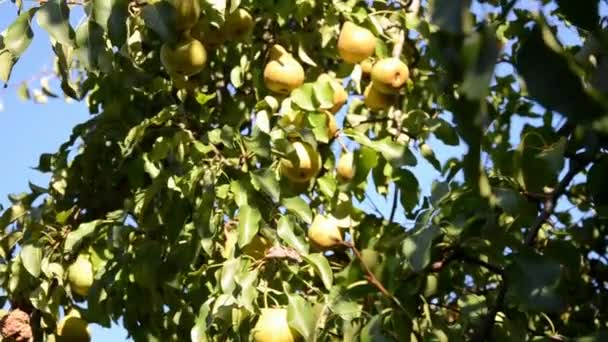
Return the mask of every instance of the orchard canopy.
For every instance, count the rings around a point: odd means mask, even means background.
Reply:
[[[134,341],[608,341],[608,41],[603,1],[529,0],[328,1],[324,0],[54,0],[14,1],[15,20],[0,27],[0,80],[7,83],[33,38],[33,25],[41,26],[53,51],[56,86],[43,88],[43,95],[68,98],[85,103],[91,119],[76,126],[56,152],[41,155],[36,169],[51,176],[49,184],[31,184],[28,192],[13,195],[0,217],[0,300],[8,307],[0,326],[5,341],[89,341],[88,324],[122,324]],[[25,98],[31,93],[25,85],[18,92]]]

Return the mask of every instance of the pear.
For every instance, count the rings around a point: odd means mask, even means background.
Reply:
[[[334,114],[339,111],[346,102],[348,98],[348,94],[340,82],[333,78],[329,75],[323,72],[317,79],[317,81],[325,82],[329,82],[330,85],[334,93],[332,101],[333,107],[329,110]]]
[[[270,309],[266,308],[261,310],[261,314],[256,324],[253,329],[253,338],[255,342],[292,342],[296,341],[298,334],[293,330],[290,327],[287,320],[287,310],[285,309],[274,308]]]
[[[203,70],[207,61],[207,53],[202,43],[194,38],[190,37],[185,37],[174,46],[172,46],[167,43],[163,44],[161,48],[161,61],[168,73],[183,76],[191,76],[196,74]]]
[[[58,323],[57,328],[57,342],[89,342],[91,338],[90,330],[86,321],[80,317],[80,313],[75,310],[70,310],[66,316]]]
[[[344,152],[340,157],[337,164],[336,169],[339,180],[345,181],[349,181],[353,179],[355,173],[354,170],[354,154],[351,152]]]
[[[376,45],[376,38],[372,32],[351,22],[345,22],[342,27],[338,40],[338,51],[342,59],[348,63],[356,64],[372,56],[375,51]]]
[[[254,22],[253,18],[249,12],[245,9],[239,8],[233,12],[227,17],[224,25],[224,29],[226,36],[228,39],[240,41],[247,37],[252,31],[254,26]]]
[[[308,238],[318,247],[325,249],[331,248],[342,244],[343,240],[340,230],[335,219],[326,217],[322,215],[317,215],[314,219],[308,230]]]
[[[94,281],[94,272],[93,267],[87,256],[79,255],[74,263],[69,266],[67,270],[67,275],[69,284],[72,291],[81,296],[86,297]]]
[[[398,92],[401,87],[403,87],[409,78],[409,70],[406,64],[397,58],[387,58],[379,61],[373,66],[371,74],[372,81],[379,92],[386,94],[392,94]]]
[[[281,159],[280,164],[281,173],[287,177],[290,180],[297,183],[303,183],[308,181],[315,176],[319,172],[321,165],[321,159],[319,153],[308,144],[297,141],[292,144],[293,150],[289,153],[286,158]]]
[[[270,55],[270,60],[264,68],[264,81],[267,88],[271,91],[279,94],[286,95],[303,84],[305,78],[304,69],[298,61],[280,45],[275,45],[271,48]]]
[[[170,4],[171,3],[175,9],[176,18],[176,30],[180,32],[188,30],[195,26],[199,19],[200,14],[201,10],[199,0],[171,0]]]
[[[366,88],[364,92],[364,102],[367,107],[371,110],[380,110],[389,108],[393,102],[393,96],[382,93],[377,90],[374,83],[372,82]]]

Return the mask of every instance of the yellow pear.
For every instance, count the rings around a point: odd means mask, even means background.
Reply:
[[[373,66],[371,74],[372,81],[379,92],[387,94],[392,94],[398,92],[401,87],[403,87],[409,78],[409,70],[406,64],[397,58],[387,58],[379,61]]]
[[[79,313],[75,310],[70,310],[70,312],[58,323],[57,328],[57,342],[88,342],[91,340],[91,336],[88,324],[85,320],[81,318]]]
[[[372,270],[378,265],[379,261],[379,253],[373,249],[369,248],[366,248],[361,250],[361,254],[362,262],[371,270]]]
[[[207,61],[207,53],[202,43],[194,38],[190,37],[185,37],[173,47],[167,43],[163,44],[161,48],[161,61],[168,73],[184,76],[191,76],[196,74],[203,70]]]
[[[299,334],[290,328],[287,318],[287,310],[275,308],[271,309],[261,309],[261,314],[256,324],[253,329],[253,338],[255,342],[295,342]]]
[[[318,76],[317,81],[325,82],[329,82],[330,85],[334,93],[332,101],[333,107],[329,110],[334,114],[339,111],[346,102],[348,98],[348,94],[340,82],[329,75],[325,73]]]
[[[67,270],[67,275],[69,284],[72,291],[83,297],[87,296],[90,288],[94,281],[94,272],[93,267],[87,256],[79,255],[74,263],[69,266]]]
[[[376,38],[372,32],[351,22],[345,22],[342,27],[338,40],[338,52],[343,60],[349,63],[358,63],[372,56],[375,51],[376,45]]]
[[[284,95],[288,94],[293,90],[299,87],[303,84],[305,78],[304,69],[298,61],[280,45],[275,45],[271,50],[270,55],[270,59],[264,69],[264,81],[267,88],[273,92]]]
[[[171,3],[175,9],[176,18],[176,28],[178,32],[180,32],[188,30],[195,26],[199,19],[200,14],[201,10],[199,0],[172,0]]]
[[[321,159],[319,153],[308,144],[297,141],[292,144],[293,150],[286,157],[288,158],[282,158],[280,163],[281,173],[287,177],[290,180],[297,183],[303,183],[308,181],[315,176],[319,172],[321,165]]]
[[[335,219],[326,217],[322,215],[317,215],[314,219],[308,230],[308,238],[318,247],[326,249],[341,245],[343,241],[340,230]]]
[[[230,14],[226,19],[225,23],[224,28],[225,33],[228,39],[235,40],[241,40],[250,34],[254,26],[254,22],[253,18],[249,12],[244,9],[240,8]]]
[[[380,110],[389,108],[393,102],[393,96],[382,93],[377,90],[373,82],[367,86],[364,92],[364,102],[367,107],[371,110]]]
[[[344,152],[340,157],[337,164],[336,169],[339,180],[346,181],[351,181],[354,176],[354,154],[351,152]]]

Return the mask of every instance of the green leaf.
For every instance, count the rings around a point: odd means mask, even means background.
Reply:
[[[523,195],[513,189],[505,188],[494,188],[494,194],[496,197],[496,204],[504,210],[508,214],[515,218],[519,218],[523,220],[524,224],[532,224],[537,214],[537,209],[535,205],[527,200]]]
[[[381,140],[372,143],[371,147],[381,154],[394,168],[399,168],[403,166],[415,166],[417,163],[416,158],[408,148],[407,146],[393,141],[388,137]]]
[[[312,265],[317,273],[320,277],[327,290],[331,289],[333,281],[333,273],[326,257],[319,253],[304,255],[302,256],[308,263]]]
[[[553,187],[557,182],[559,174],[563,167],[565,161],[564,156],[566,144],[565,139],[563,139],[553,145],[547,146],[541,135],[532,131],[524,136],[514,156],[515,175],[519,183],[529,192],[544,193],[546,187]]]
[[[321,108],[328,109],[334,106],[333,100],[334,96],[334,90],[331,84],[331,81],[325,80],[321,80],[323,81],[318,81],[313,84],[314,95]]]
[[[513,262],[506,270],[507,276],[509,280],[509,286],[507,294],[510,298],[509,302],[521,305],[526,310],[538,312],[556,312],[561,309],[563,304],[560,296],[557,290],[561,273],[560,265],[554,261],[544,256],[533,254],[518,254],[513,257]]]
[[[73,45],[74,32],[69,23],[69,8],[66,2],[61,0],[50,0],[42,4],[37,14],[37,23],[45,30],[46,30],[53,39],[64,45],[71,46]]]
[[[35,278],[39,277],[41,270],[41,265],[43,253],[42,249],[33,245],[30,244],[23,246],[23,247],[20,253],[24,268]]]
[[[304,110],[309,111],[315,111],[319,106],[315,103],[313,83],[305,83],[300,87],[292,91],[291,96],[292,101],[299,107]]]
[[[462,85],[462,90],[469,99],[474,100],[482,100],[487,96],[490,90],[490,82],[494,74],[496,63],[499,53],[495,28],[491,26],[487,26],[480,32],[476,32],[467,37],[462,48],[463,60],[465,69],[464,78]]]
[[[223,264],[221,271],[220,282],[221,289],[223,293],[227,294],[231,294],[235,287],[235,277],[239,270],[241,265],[240,260],[242,260],[238,258],[236,259],[232,259],[226,260]]]
[[[557,11],[565,16],[565,18],[573,24],[585,30],[592,31],[597,27],[600,20],[598,13],[599,5],[599,0],[589,0],[581,2],[577,2],[569,0],[556,0],[559,7]]]
[[[538,25],[529,34],[518,51],[516,69],[524,79],[526,86],[531,98],[537,101],[548,109],[560,112],[574,122],[585,122],[598,117],[605,112],[601,105],[588,95],[580,77],[573,72],[568,61],[562,54],[561,48],[547,27]]]
[[[73,251],[75,247],[77,247],[83,239],[93,234],[95,230],[102,222],[101,220],[96,220],[94,221],[88,222],[80,224],[77,229],[71,231],[67,236],[64,245],[64,252],[69,253]]]
[[[312,128],[315,139],[319,142],[324,143],[328,143],[330,138],[328,134],[328,125],[329,121],[326,114],[322,113],[308,113],[306,116],[308,122]]]
[[[36,13],[37,9],[36,7],[22,13],[7,29],[1,40],[0,40],[4,46],[3,48],[9,50],[13,57],[18,59],[25,51],[29,47],[34,35],[30,23],[34,14]]]
[[[164,42],[171,44],[177,41],[177,33],[175,28],[176,16],[175,9],[168,1],[162,1],[155,3],[146,5],[142,10],[141,14],[147,27],[159,35]]]
[[[0,50],[0,78],[3,82],[7,82],[10,78],[12,71],[17,59],[11,52],[5,49],[6,50]]]
[[[261,216],[260,212],[257,208],[253,208],[248,205],[244,205],[239,208],[238,221],[239,219],[238,234],[238,240],[237,242],[239,247],[243,247],[250,243],[254,236],[258,233]]]
[[[451,146],[456,146],[460,143],[459,138],[457,134],[455,129],[450,124],[445,121],[441,119],[436,119],[428,124],[432,124],[436,122],[437,126],[433,131],[434,135],[445,144]]]
[[[292,218],[288,215],[283,215],[279,220],[277,224],[277,233],[280,238],[289,246],[295,249],[299,253],[303,255],[308,254],[308,245],[305,240],[301,237],[296,235],[294,231],[295,224]]]
[[[309,205],[303,198],[296,196],[295,197],[285,198],[282,199],[281,204],[286,207],[287,210],[292,212],[298,216],[301,220],[308,224],[312,223],[313,215]]]
[[[259,169],[250,173],[251,179],[252,184],[256,190],[261,191],[270,196],[273,202],[278,202],[280,198],[280,185],[276,178],[274,173],[268,169]]]
[[[19,218],[23,216],[27,213],[26,209],[24,206],[16,204],[5,210],[1,217],[0,218],[0,229],[4,230],[7,226]]]
[[[432,23],[438,26],[441,30],[455,34],[460,34],[468,30],[472,24],[468,18],[470,4],[470,0],[435,0],[432,2],[431,19]]]
[[[431,255],[431,250],[433,239],[439,235],[440,229],[433,225],[428,225],[426,226],[405,239],[402,244],[402,250],[407,262],[412,268],[414,272],[421,272],[430,263]]]
[[[400,169],[395,172],[394,177],[396,178],[395,181],[400,190],[400,197],[401,203],[406,211],[411,212],[418,205],[420,196],[420,192],[418,180],[412,172],[406,169]]]
[[[587,190],[592,197],[596,206],[596,210],[601,214],[608,217],[608,192],[605,190],[608,189],[608,159],[604,159],[594,164],[589,171],[587,177]]]
[[[313,309],[309,302],[307,300],[296,294],[288,294],[288,300],[287,317],[289,326],[298,331],[305,341],[311,340],[312,337],[315,332],[315,317]]]
[[[105,49],[105,40],[103,36],[104,33],[102,28],[98,24],[93,21],[85,21],[76,29],[76,45],[77,47],[75,51],[79,60],[85,68],[92,70],[96,69],[100,56]]]
[[[393,340],[388,337],[382,332],[382,322],[380,314],[372,317],[370,321],[362,328],[360,338],[360,342],[388,342]]]

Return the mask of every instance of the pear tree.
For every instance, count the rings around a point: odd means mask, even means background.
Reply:
[[[3,3],[2,11],[13,10],[14,21],[0,23],[0,82],[19,85],[13,75],[39,27],[54,53],[53,83],[32,97],[33,82],[21,83],[18,95],[37,102],[42,95],[76,101],[92,115],[74,128],[64,143],[41,155],[35,169],[49,176],[48,184],[33,184],[23,193],[9,195],[10,205],[0,209],[0,301],[6,309],[0,316],[2,341],[90,341],[92,324],[110,327],[120,323],[134,341],[608,341],[608,36],[601,1],[429,0],[358,1],[354,0],[68,0],[14,1]]]

